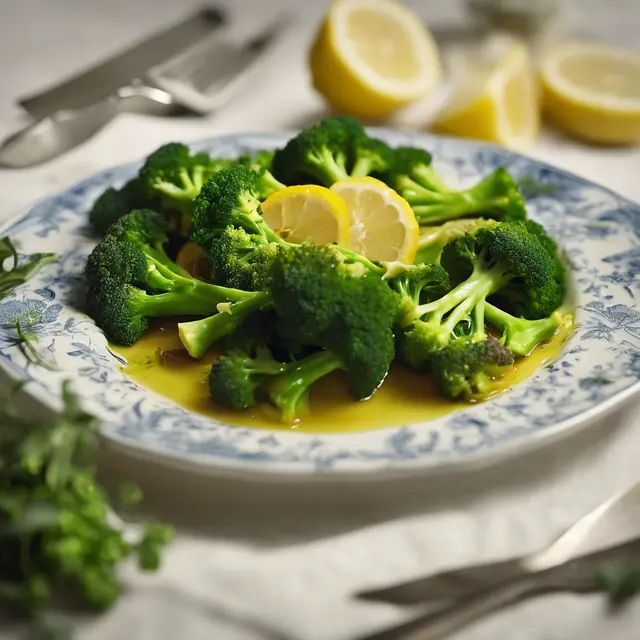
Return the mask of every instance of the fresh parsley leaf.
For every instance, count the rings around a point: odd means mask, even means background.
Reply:
[[[14,245],[10,238],[0,238],[0,300],[8,295],[17,287],[25,283],[45,265],[53,262],[57,259],[54,253],[38,253],[27,256],[26,261],[19,265],[18,255]],[[12,259],[12,265],[8,270],[4,267],[8,259]]]

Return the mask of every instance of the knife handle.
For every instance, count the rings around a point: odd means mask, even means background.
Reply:
[[[29,125],[6,139],[0,147],[0,166],[11,168],[24,168],[37,165],[52,159],[74,148],[89,139],[99,131],[119,113],[123,111],[141,112],[159,115],[167,115],[176,108],[173,99],[164,91],[139,84],[132,84],[102,101],[81,109],[60,111]]]

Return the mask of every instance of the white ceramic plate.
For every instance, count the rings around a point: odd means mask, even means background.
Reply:
[[[527,381],[487,402],[432,421],[358,433],[323,435],[234,427],[190,412],[128,380],[120,370],[121,362],[108,350],[103,334],[77,307],[86,257],[94,245],[86,216],[95,197],[109,185],[121,185],[137,171],[138,164],[119,167],[98,174],[56,196],[44,200],[7,225],[1,235],[9,234],[20,243],[21,252],[56,251],[61,258],[0,303],[0,365],[15,377],[30,380],[29,393],[49,406],[59,407],[61,380],[70,379],[87,406],[104,420],[103,436],[138,453],[206,471],[309,479],[393,475],[409,472],[484,465],[585,425],[640,390],[640,207],[605,189],[547,165],[489,146],[423,135],[378,131],[391,145],[407,144],[425,147],[434,153],[436,166],[445,178],[461,186],[476,182],[502,164],[522,182],[531,216],[557,238],[568,258],[579,326],[558,360]],[[34,328],[45,354],[56,359],[60,371],[51,371],[28,362],[17,347],[14,330],[6,326],[13,318],[33,309],[41,312],[41,321]],[[283,144],[286,134],[234,135],[208,140],[196,146],[217,156],[231,156]]]

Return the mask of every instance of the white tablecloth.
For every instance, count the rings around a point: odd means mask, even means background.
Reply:
[[[139,480],[148,493],[148,509],[180,526],[160,575],[148,577],[126,569],[127,590],[119,606],[104,616],[82,622],[80,637],[89,640],[341,640],[402,618],[403,613],[391,607],[353,603],[348,596],[356,590],[452,566],[522,553],[541,545],[611,494],[638,479],[639,426],[637,401],[601,423],[559,445],[485,472],[440,479],[341,487],[266,486],[198,478],[130,460],[121,455],[106,453],[102,472],[108,482],[123,477]],[[323,104],[311,91],[305,67],[307,45],[325,2],[285,0],[236,0],[229,2],[243,30],[259,28],[285,6],[297,10],[298,26],[273,54],[272,62],[255,83],[209,119],[161,120],[139,116],[121,116],[88,144],[45,166],[23,171],[0,171],[1,223],[36,199],[108,166],[140,157],[166,140],[191,140],[230,131],[296,128],[320,116]],[[170,21],[197,1],[93,0],[3,0],[0,25],[0,136],[6,135],[25,121],[14,100],[120,48],[138,35]],[[614,617],[608,615],[603,598],[565,595],[532,601],[495,616],[458,635],[465,640],[628,640],[640,637],[640,601]],[[640,200],[640,151],[636,149],[595,149],[547,132],[531,154]],[[576,22],[609,40],[635,45],[640,24],[635,0],[577,0]],[[462,19],[462,6],[454,2],[414,0],[413,4],[437,23]]]

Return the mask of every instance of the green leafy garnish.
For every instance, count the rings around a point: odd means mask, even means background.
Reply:
[[[610,601],[614,606],[618,606],[624,603],[633,597],[640,594],[640,564],[627,564],[619,562],[606,563],[599,567],[596,576],[596,582],[599,588],[608,593]]]
[[[38,341],[38,337],[35,332],[31,330],[33,326],[39,323],[41,319],[41,314],[39,310],[34,311],[22,314],[5,326],[15,328],[18,339],[17,345],[20,349],[27,360],[31,363],[42,367],[52,371],[57,369],[57,363],[53,360],[49,360],[41,355],[35,345]]]
[[[19,264],[17,251],[13,243],[10,238],[6,237],[0,239],[0,300],[8,295],[17,287],[26,282],[44,266],[57,260],[55,254],[49,253],[38,253],[30,255],[24,264]],[[5,269],[5,263],[8,259],[12,259],[12,265],[9,270]]]
[[[0,565],[0,607],[15,613],[37,616],[51,608],[52,602],[62,594],[74,605],[96,610],[107,609],[119,597],[121,587],[117,574],[118,564],[130,557],[136,557],[141,570],[155,570],[159,567],[161,550],[172,538],[170,527],[154,523],[144,526],[135,534],[118,525],[105,490],[97,481],[95,468],[89,461],[97,440],[99,421],[81,407],[69,384],[65,382],[62,389],[63,408],[59,416],[51,421],[25,417],[15,402],[20,385],[0,402]],[[129,503],[141,497],[140,491],[127,484],[125,492]]]

